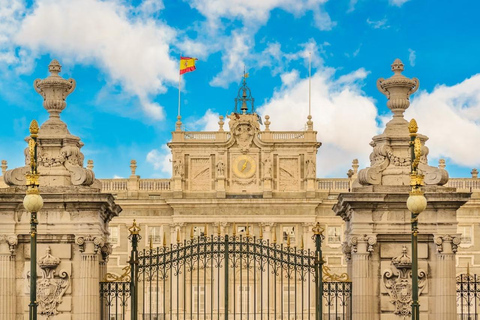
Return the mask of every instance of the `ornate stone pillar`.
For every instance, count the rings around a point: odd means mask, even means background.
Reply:
[[[0,319],[11,320],[15,320],[16,304],[15,273],[15,251],[17,243],[18,243],[16,235],[0,235]]]
[[[456,319],[457,315],[456,310],[456,277],[455,254],[460,243],[460,238],[456,235],[435,235],[434,240],[437,248],[436,261],[436,274],[433,291],[435,296],[433,300],[434,304],[433,309],[434,319],[443,320],[451,320]]]
[[[104,238],[88,235],[86,236],[79,236],[76,238],[76,242],[79,247],[80,255],[80,273],[79,282],[80,290],[78,300],[79,309],[77,313],[81,319],[90,320],[99,320],[100,318],[99,309],[100,311],[99,298],[100,264],[99,263],[99,249],[104,246]]]
[[[351,248],[352,266],[352,298],[353,310],[352,319],[361,320],[370,320],[375,319],[379,316],[374,313],[374,303],[379,300],[374,294],[374,287],[372,284],[378,280],[373,278],[372,272],[369,259],[371,254],[374,250],[374,246],[376,243],[376,235],[363,235],[359,236],[355,235],[350,237],[349,242]]]

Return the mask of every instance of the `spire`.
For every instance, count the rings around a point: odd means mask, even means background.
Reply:
[[[254,113],[254,98],[252,97],[250,88],[247,86],[246,79],[249,75],[250,74],[244,72],[246,71],[244,70],[242,85],[239,89],[237,96],[235,99],[235,113],[238,113],[238,107],[239,103],[241,105],[240,110],[241,113],[244,114],[250,113]],[[249,113],[248,111],[248,103],[250,103],[251,107],[251,109]]]

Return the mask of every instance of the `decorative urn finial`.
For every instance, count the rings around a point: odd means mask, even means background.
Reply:
[[[74,79],[65,79],[58,75],[61,70],[61,64],[55,59],[48,65],[50,76],[45,79],[36,79],[34,82],[34,88],[44,99],[43,107],[50,113],[50,121],[58,122],[60,113],[66,108],[66,97],[73,92],[76,86],[76,83]]]
[[[386,96],[388,100],[387,105],[394,115],[392,120],[386,125],[393,124],[402,124],[407,121],[403,118],[403,114],[410,104],[409,98],[411,94],[417,91],[419,86],[419,80],[416,78],[409,79],[401,74],[404,70],[404,65],[400,59],[396,59],[391,66],[391,70],[394,72],[393,76],[387,79],[381,78],[377,80],[377,89]]]

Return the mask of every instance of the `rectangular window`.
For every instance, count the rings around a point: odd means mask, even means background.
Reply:
[[[150,226],[148,230],[149,234],[148,241],[152,240],[152,243],[157,244],[161,244],[162,242],[162,227],[160,226]]]
[[[288,241],[289,238],[290,240],[290,244],[291,246],[295,246],[296,241],[295,236],[295,227],[293,226],[285,226],[287,227],[283,227],[283,231],[282,235],[283,239],[283,243],[286,245]]]
[[[205,226],[194,226],[193,228],[193,232],[194,238],[203,237],[205,237]]]
[[[461,235],[461,243],[460,245],[464,246],[468,246],[473,244],[473,225],[459,225],[458,228],[458,233],[462,234]]]
[[[112,225],[110,228],[109,226],[109,232],[108,241],[113,245],[118,245],[119,243],[119,227],[117,226],[113,227]]]
[[[240,236],[246,236],[247,234],[247,227],[249,232],[250,237],[252,234],[251,230],[252,232],[251,226],[244,225],[242,226],[237,226],[237,235]]]
[[[341,226],[328,226],[327,233],[327,238],[328,244],[333,244],[340,245],[342,241],[342,230]]]
[[[205,287],[203,286],[195,286],[195,284],[192,288],[193,296],[192,294],[193,304],[193,312],[204,312],[205,306]]]

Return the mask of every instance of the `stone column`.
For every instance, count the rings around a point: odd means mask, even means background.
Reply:
[[[76,239],[76,243],[78,244],[80,253],[80,264],[79,268],[80,272],[79,283],[80,290],[79,293],[78,302],[79,308],[77,313],[81,319],[88,320],[99,320],[100,318],[99,309],[100,311],[99,298],[100,264],[99,259],[99,250],[104,244],[104,240],[100,237],[89,236],[78,236]]]
[[[274,305],[276,290],[275,278],[272,272],[272,267],[271,264],[269,268],[265,266],[266,270],[264,276],[264,285],[262,286],[263,306],[263,312],[265,317],[269,311],[271,319],[273,317],[275,305]],[[275,228],[276,224],[272,222],[266,222],[258,224],[263,228],[263,234],[264,240],[268,240],[270,245],[276,241],[276,236],[273,234],[276,232]],[[269,272],[266,271],[269,270]]]
[[[16,304],[15,275],[15,251],[17,243],[17,237],[14,235],[0,235],[0,319],[11,320],[15,320]]]
[[[373,250],[376,243],[376,236],[372,235],[368,236],[367,235],[357,236],[355,235],[350,238],[349,242],[351,247],[352,267],[352,298],[353,296],[352,304],[353,310],[352,319],[359,320],[370,320],[377,319],[379,315],[375,315],[374,306],[375,301],[378,301],[378,297],[374,297],[374,283],[376,283],[377,279],[373,277],[372,272],[370,269],[370,255]]]
[[[225,294],[223,294],[225,291],[225,281],[227,281],[224,277],[225,267],[225,263],[223,262],[219,268],[219,272],[215,274],[218,270],[214,270],[214,275],[216,282],[217,280],[219,285],[218,288],[219,292],[220,292],[218,304],[217,308],[218,308],[217,312],[219,311],[222,318],[225,312]],[[219,223],[220,227],[220,235],[224,236],[229,233],[228,232],[228,228],[229,224],[225,222],[221,222]],[[218,229],[218,224],[217,226],[217,231]]]
[[[304,302],[304,306],[301,308],[307,317],[309,313],[311,318],[315,318],[315,286],[313,281],[310,282],[310,292],[308,285],[308,275],[306,282],[305,280],[303,292],[305,301]],[[310,250],[314,255],[315,249],[315,242],[313,238],[313,227],[315,226],[315,222],[306,222],[302,223],[303,231],[302,236],[303,246],[306,251]],[[313,280],[313,277],[310,279]]]
[[[172,288],[170,288],[172,295],[171,308],[171,312],[174,316],[173,319],[178,319],[177,308],[180,315],[184,310],[184,305],[188,305],[185,300],[182,304],[183,299],[184,289],[186,289],[184,283],[184,279],[183,266],[180,275],[175,275],[175,272],[172,273]],[[171,243],[175,245],[174,246],[180,243],[184,244],[183,243],[184,236],[182,232],[182,228],[186,225],[182,223],[177,222],[170,224]],[[177,293],[179,298],[177,301]],[[178,287],[177,284],[177,278],[178,280]]]
[[[267,265],[265,265],[265,271],[263,275],[263,283],[261,287],[261,293],[263,301],[263,305],[262,310],[264,315],[266,316],[268,311],[268,298],[269,292],[274,289],[272,285],[273,279],[271,272],[271,267],[269,268],[270,272],[267,272]],[[259,223],[259,227],[262,228],[263,236],[263,240],[268,240],[271,245],[272,241],[272,229],[275,224],[272,222],[266,222],[262,223]],[[273,310],[273,301],[270,297],[270,309]],[[270,289],[268,285],[268,284],[270,284]]]
[[[455,254],[460,243],[460,238],[455,235],[435,235],[435,243],[437,248],[436,261],[436,270],[437,274],[435,278],[434,289],[433,291],[435,296],[433,310],[433,318],[437,320],[453,320],[457,318],[456,305],[456,277]]]

